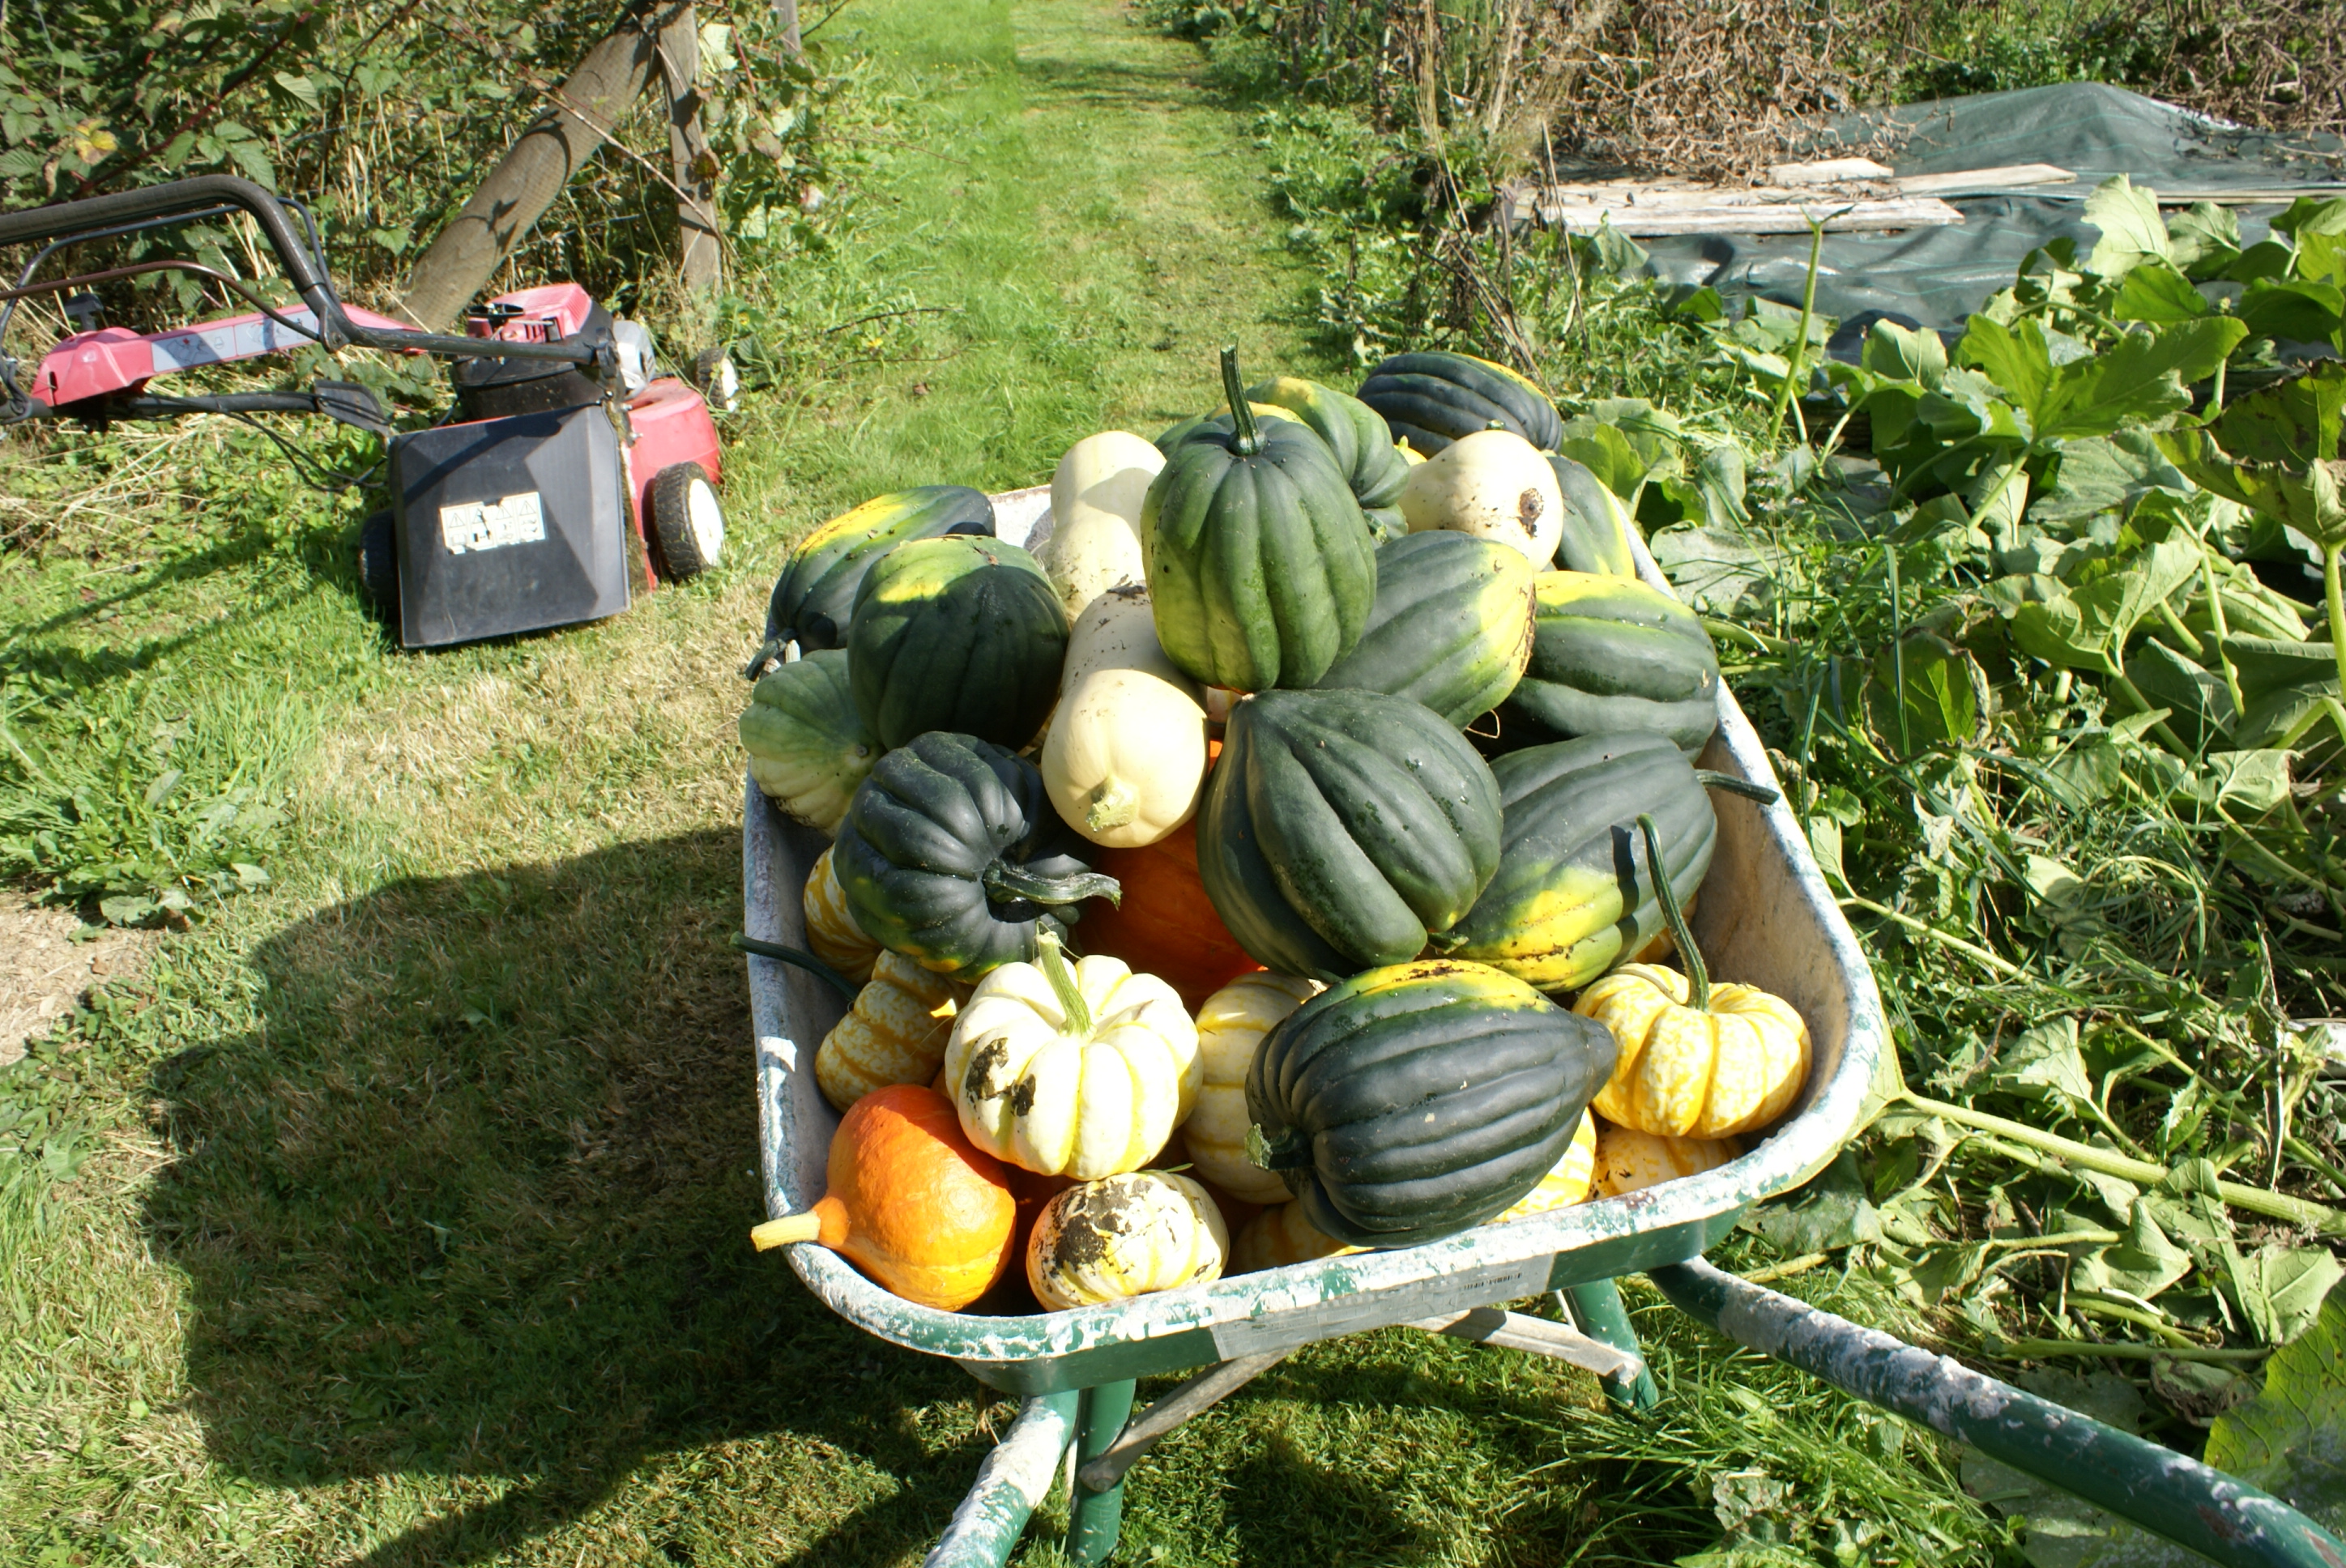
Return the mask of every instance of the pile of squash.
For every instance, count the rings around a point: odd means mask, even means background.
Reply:
[[[881,496],[816,529],[793,549],[776,585],[741,734],[755,781],[783,811],[832,837],[804,887],[807,944],[856,996],[813,1063],[822,1093],[842,1112],[821,1203],[758,1228],[760,1246],[820,1241],[913,1302],[1015,1310],[1018,1278],[1047,1309],[1092,1305],[1354,1248],[1403,1247],[1717,1166],[1792,1105],[1810,1069],[1806,1024],[1778,997],[1708,979],[1683,915],[1706,878],[1718,832],[1709,789],[1735,785],[1693,766],[1716,726],[1719,662],[1700,620],[1635,575],[1627,513],[1586,468],[1552,452],[1563,427],[1546,396],[1505,368],[1455,353],[1408,353],[1376,367],[1355,396],[1286,376],[1247,387],[1226,350],[1221,407],[1149,440],[1114,431],[1077,443],[1053,478],[1051,531],[1032,553],[1000,540],[984,494],[938,485]]]

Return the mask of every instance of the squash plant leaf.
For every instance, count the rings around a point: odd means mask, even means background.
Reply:
[[[2239,256],[2241,236],[2236,214],[2229,209],[2203,201],[2166,219],[2173,261],[2194,281],[2219,276]]]
[[[1949,366],[1946,345],[1937,332],[1925,330],[1911,330],[1886,319],[1872,323],[1860,357],[1862,368],[1888,380],[1917,382],[1925,389],[1937,390]]]
[[[2103,183],[2086,199],[2084,219],[2102,231],[2088,261],[2089,270],[2106,279],[2120,279],[2146,259],[2171,264],[2174,255],[2167,226],[2161,217],[2154,190],[2135,188],[2127,176],[2121,174]]]
[[[2115,1288],[2147,1301],[2184,1278],[2193,1267],[2190,1255],[2171,1241],[2158,1225],[2146,1201],[2138,1197],[2132,1202],[2127,1233],[2122,1242],[2077,1249],[2072,1281],[2103,1292]]]
[[[1632,507],[1652,465],[1620,431],[1615,426],[1590,422],[1587,434],[1568,434],[1557,444],[1557,453],[1580,463],[1617,498]]]
[[[2335,1530],[2346,1524],[2346,1450],[2341,1450],[2338,1435],[2346,1430],[2346,1291],[2333,1288],[2307,1331],[2275,1353],[2268,1362],[2263,1391],[2254,1399],[2218,1416],[2209,1431],[2205,1455],[2207,1463],[2269,1489]]]
[[[2295,1340],[2314,1324],[2325,1299],[2346,1273],[2346,1269],[2326,1247],[2317,1246],[2291,1247],[2274,1242],[2236,1260],[2231,1269],[2231,1294],[2259,1338],[2269,1344],[2285,1345]]]
[[[2224,317],[2165,324],[2125,336],[2102,354],[2058,368],[2045,401],[2030,409],[2037,440],[2109,435],[2125,426],[2156,419],[2189,407],[2189,384],[2211,377],[2247,334],[2245,324]]]
[[[1931,632],[1918,632],[1876,656],[1865,697],[1873,730],[1894,754],[1908,758],[1940,743],[1974,739],[1979,733],[1981,718],[1987,706],[1988,681],[1971,654]]]
[[[2118,321],[2158,323],[2196,320],[2213,313],[2209,302],[2178,267],[2163,260],[2147,260],[2127,272],[2116,295],[2109,313]]]
[[[2249,284],[2239,305],[2239,316],[2252,336],[2305,342],[2331,341],[2338,334],[2346,311],[2346,292],[2332,283],[2302,280],[2261,280]]]

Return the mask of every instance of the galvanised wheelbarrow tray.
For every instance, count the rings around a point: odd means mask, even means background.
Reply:
[[[1089,1308],[1021,1317],[985,1317],[920,1308],[880,1288],[830,1250],[805,1242],[788,1248],[790,1264],[815,1296],[849,1320],[888,1342],[955,1360],[984,1384],[1024,1397],[1021,1411],[926,1561],[929,1568],[999,1568],[1062,1468],[1074,1471],[1066,1553],[1077,1563],[1102,1563],[1117,1544],[1123,1472],[1158,1439],[1298,1348],[1355,1331],[1403,1324],[1570,1360],[1596,1372],[1616,1400],[1644,1409],[1659,1398],[1612,1281],[1643,1271],[1672,1302],[1730,1337],[2227,1564],[2346,1568],[2346,1548],[2280,1501],[2188,1459],[1916,1349],[1714,1269],[1700,1258],[1759,1201],[1798,1186],[1829,1164],[1857,1129],[1888,1033],[1867,961],[1817,868],[1791,809],[1717,793],[1719,844],[1693,924],[1713,975],[1763,986],[1800,1008],[1815,1046],[1810,1080],[1795,1108],[1745,1156],[1711,1172],[1404,1249],[1339,1256]],[[839,994],[814,975],[769,958],[749,958],[766,1204],[771,1217],[806,1209],[824,1191],[827,1148],[837,1122],[811,1072],[815,1048],[844,1011]],[[753,940],[802,948],[801,888],[826,840],[780,815],[751,782],[744,794],[746,932]],[[1755,783],[1776,783],[1760,740],[1730,693],[1720,690],[1720,727],[1701,765]],[[1031,547],[1050,527],[1047,486],[994,496],[999,536]],[[1209,1368],[1133,1418],[1134,1379]],[[1551,1292],[1566,1323],[1493,1308]],[[1641,575],[1668,586],[1639,542]]]

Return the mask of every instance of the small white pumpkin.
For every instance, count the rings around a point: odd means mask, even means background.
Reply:
[[[1595,1162],[1596,1189],[1606,1196],[1617,1196],[1713,1169],[1732,1160],[1741,1152],[1734,1140],[1669,1137],[1604,1123],[1598,1125]]]
[[[1053,528],[1042,553],[1042,565],[1072,619],[1100,594],[1120,583],[1145,580],[1138,522],[1148,485],[1165,463],[1164,454],[1152,443],[1128,432],[1111,431],[1084,438],[1062,456],[1051,485]]]
[[[1550,565],[1562,533],[1565,504],[1555,473],[1545,456],[1520,436],[1504,430],[1487,430],[1466,435],[1411,470],[1398,504],[1411,533],[1446,528],[1504,543],[1525,553],[1536,570]]]
[[[1052,801],[1062,818],[1090,841],[1110,848],[1137,848],[1158,842],[1189,819],[1198,805],[1209,761],[1204,689],[1171,664],[1158,643],[1147,585],[1131,582],[1106,590],[1085,609],[1071,632],[1060,697],[1043,746],[1040,766]]]
[[[1036,963],[1009,962],[989,972],[957,1017],[945,1054],[945,1084],[967,1135],[983,1151],[1040,1175],[1087,1181],[1136,1169],[1155,1156],[1192,1108],[1202,1077],[1196,1028],[1170,984],[1103,954],[1067,963],[1055,937],[1045,934]]]
[[[1576,1205],[1590,1196],[1595,1186],[1598,1131],[1593,1113],[1585,1110],[1572,1142],[1556,1166],[1539,1182],[1531,1192],[1491,1223],[1498,1223]]]
[[[1203,1078],[1194,1112],[1183,1125],[1183,1138],[1198,1176],[1236,1198],[1253,1203],[1284,1204],[1293,1196],[1280,1176],[1255,1165],[1247,1156],[1247,1137],[1252,1123],[1246,1105],[1244,1083],[1262,1037],[1323,987],[1314,980],[1261,972],[1243,975],[1215,993],[1202,1006],[1196,1019]]]
[[[1096,1305],[1219,1279],[1230,1249],[1226,1222],[1210,1196],[1197,1182],[1180,1175],[1146,1169],[1079,1185],[1054,1196],[1038,1216],[1029,1240],[1025,1262],[1028,1281],[1038,1301],[1052,1311]]]

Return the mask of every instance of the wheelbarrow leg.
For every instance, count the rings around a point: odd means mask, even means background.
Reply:
[[[955,1512],[943,1537],[923,1560],[923,1568],[1002,1568],[1018,1542],[1030,1515],[1056,1481],[1077,1417],[1078,1395],[1069,1391],[1031,1398],[1025,1402],[1012,1426],[984,1463],[968,1495]]]
[[[1642,1355],[1637,1332],[1622,1303],[1616,1283],[1610,1278],[1565,1288],[1559,1292],[1581,1331],[1620,1350]],[[1614,1405],[1638,1411],[1651,1410],[1659,1404],[1658,1388],[1650,1371],[1642,1367],[1632,1378],[1600,1377],[1600,1384]]]
[[[1123,1498],[1121,1476],[1107,1489],[1095,1492],[1080,1479],[1083,1468],[1111,1448],[1127,1423],[1135,1399],[1135,1382],[1128,1380],[1084,1390],[1076,1413],[1076,1433],[1077,1478],[1073,1491],[1065,1551],[1071,1563],[1088,1565],[1106,1562],[1118,1543]]]
[[[1955,1362],[1719,1271],[1698,1258],[1647,1270],[1650,1278],[1676,1306],[1731,1339],[1881,1408],[1891,1410],[2230,1568],[2334,1568],[2346,1562],[2346,1546],[2282,1501],[2193,1460],[1971,1370]]]

